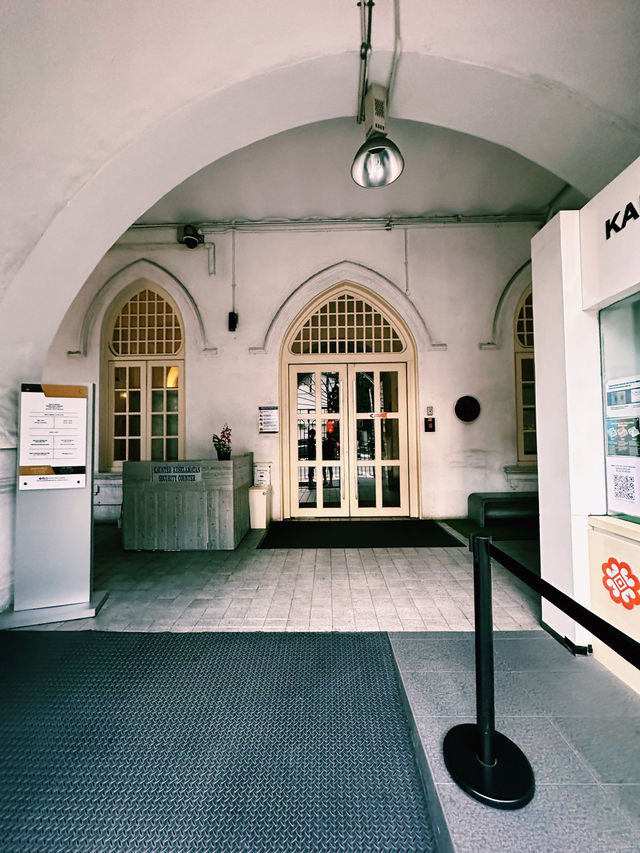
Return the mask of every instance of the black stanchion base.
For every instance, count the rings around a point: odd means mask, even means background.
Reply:
[[[455,782],[468,794],[486,805],[502,809],[516,809],[524,806],[531,801],[535,790],[534,774],[527,758],[517,745],[499,732],[495,732],[494,743],[495,764],[491,767],[484,764],[477,758],[478,730],[476,724],[461,724],[449,730],[444,739],[443,750],[445,764]]]

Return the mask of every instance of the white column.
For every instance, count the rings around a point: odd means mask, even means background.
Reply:
[[[536,398],[541,538],[541,576],[586,607],[590,607],[588,537],[588,515],[606,513],[602,434],[602,402],[598,314],[582,311],[579,211],[558,213],[532,241],[533,298],[535,331]],[[548,626],[577,645],[585,645],[591,641],[588,632],[543,598],[542,619]]]

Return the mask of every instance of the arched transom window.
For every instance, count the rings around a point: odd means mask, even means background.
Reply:
[[[158,293],[150,289],[144,289],[134,294],[122,308],[113,325],[110,347],[115,356],[176,355],[182,348],[183,338],[180,320],[171,304]]]
[[[516,409],[518,456],[519,462],[535,462],[537,457],[536,433],[535,386],[534,350],[534,330],[532,292],[530,286],[522,296],[516,308],[514,327],[514,349],[516,380]]]
[[[376,308],[360,296],[345,292],[329,299],[307,318],[291,342],[289,351],[296,355],[334,354],[343,353],[401,353],[406,348],[402,338],[389,320]]]
[[[166,294],[145,285],[134,292],[120,308],[106,328],[106,367],[108,378],[108,400],[102,426],[102,467],[108,470],[120,470],[124,461],[157,460],[177,460],[183,456],[184,432],[184,332],[178,309]]]

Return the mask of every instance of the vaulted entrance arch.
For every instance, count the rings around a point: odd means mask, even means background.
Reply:
[[[415,516],[419,515],[416,413],[415,345],[410,331],[390,305],[362,286],[343,281],[316,297],[291,324],[283,342],[281,359],[283,498],[284,517],[362,517]]]

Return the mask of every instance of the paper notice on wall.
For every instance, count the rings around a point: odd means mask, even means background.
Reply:
[[[18,486],[19,490],[86,488],[87,441],[87,386],[61,386],[30,384],[23,384],[21,388],[20,411],[20,432]]]

